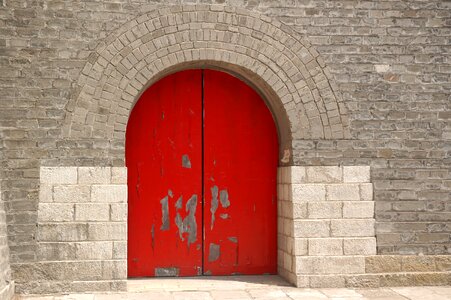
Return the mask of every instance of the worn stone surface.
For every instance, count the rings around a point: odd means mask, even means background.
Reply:
[[[43,182],[49,201],[39,203],[37,225],[37,255],[38,263],[24,263],[16,265],[13,271],[13,277],[18,281],[18,292],[42,292],[81,291],[84,286],[87,291],[111,289],[116,290],[121,289],[121,280],[127,279],[126,268],[126,226],[127,206],[126,201],[127,187],[125,182],[126,173],[125,168],[96,167],[46,167],[41,170]],[[78,285],[68,283],[68,281],[77,281]]]
[[[12,279],[10,265],[9,254],[9,250],[7,236],[6,215],[4,209],[4,203],[1,195],[1,189],[0,192],[0,300],[7,300],[12,299],[14,292],[14,283]]]

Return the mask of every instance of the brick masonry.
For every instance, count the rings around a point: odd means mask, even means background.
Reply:
[[[158,18],[158,2],[133,0],[125,2],[24,1],[5,0],[0,8],[0,87],[2,94],[0,105],[1,190],[5,205],[12,269],[39,261],[37,248],[40,166],[124,166],[123,132],[132,95],[166,73],[190,66],[212,66],[226,69],[246,79],[263,93],[274,113],[280,130],[282,151],[289,150],[288,165],[306,166],[371,165],[371,179],[374,189],[377,253],[387,255],[445,255],[450,253],[450,204],[451,178],[449,169],[451,140],[449,36],[450,3],[446,1],[274,1],[219,1],[227,7],[182,5],[190,17],[212,26],[206,11],[229,16],[218,28],[197,28],[199,21],[179,26],[197,31],[188,37],[194,59],[183,63],[169,54],[177,50],[169,45],[175,29],[170,18],[163,18],[162,27],[145,38],[163,43],[155,54],[162,62],[136,85],[107,84],[106,80],[125,74],[126,80],[133,79],[143,62],[138,63],[137,41],[124,46],[140,32],[130,30],[145,18]],[[263,60],[258,48],[250,48],[232,37],[245,35],[246,40],[292,48],[291,39],[279,36],[277,43],[267,43],[274,40],[269,31],[248,28],[259,19],[300,42],[314,58],[309,63],[301,60],[309,57],[304,50],[284,51],[290,60]],[[301,72],[305,82],[313,97],[287,86],[287,92],[276,82],[301,82],[288,66],[299,58],[307,71]],[[216,52],[196,50],[211,47],[212,32],[217,30],[227,36],[224,56],[211,56]],[[99,54],[114,41],[124,59],[103,61]],[[101,100],[128,98],[128,102],[119,102],[116,108]],[[90,135],[71,135],[72,129]],[[293,95],[294,102],[285,101],[288,94]],[[182,1],[187,4],[212,1]],[[171,66],[158,73],[159,66]],[[311,62],[320,68],[308,68]],[[227,54],[234,59],[226,62]],[[72,117],[85,116],[77,121]]]
[[[37,229],[37,255],[38,263],[32,265],[28,264],[17,264],[13,274],[18,284],[18,292],[47,293],[54,293],[68,291],[124,290],[127,276],[127,249],[126,245],[127,235],[127,177],[126,168],[120,167],[42,167],[40,171],[40,186]]]
[[[6,215],[4,209],[4,203],[1,196],[1,191],[0,194],[0,300],[8,300],[13,298],[14,292],[14,283],[12,280],[10,265],[9,260],[9,250],[7,238],[7,234]]]
[[[376,255],[376,248],[373,187],[370,181],[370,167],[366,166],[291,166],[278,169],[278,248],[278,265],[279,273],[290,282],[299,287],[319,288],[324,287],[371,287],[417,285],[451,285],[451,256],[399,256]]]
[[[282,235],[279,245],[279,264],[282,269],[280,273],[299,287],[315,287],[318,281],[328,275],[365,274],[365,256],[376,254],[376,245],[374,212],[373,189],[370,180],[370,168],[366,166],[351,166],[337,167],[311,166],[307,167],[293,166],[279,168],[278,177],[278,187],[280,203],[279,208],[279,214],[283,230],[279,229],[279,235]],[[290,230],[286,230],[285,226],[289,226]]]

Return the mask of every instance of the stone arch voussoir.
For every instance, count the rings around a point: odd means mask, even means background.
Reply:
[[[278,124],[282,148],[291,148],[291,139],[337,139],[350,137],[346,107],[337,92],[322,58],[309,42],[283,23],[244,9],[215,5],[177,5],[150,11],[126,23],[100,43],[85,65],[78,81],[78,89],[68,104],[66,117],[63,127],[63,138],[83,139],[94,138],[112,138],[124,141],[127,121],[131,109],[145,88],[165,75],[184,68],[205,66],[222,68],[236,73],[256,86],[265,96]]]

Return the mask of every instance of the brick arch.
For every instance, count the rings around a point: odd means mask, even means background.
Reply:
[[[263,93],[278,125],[282,148],[290,149],[292,139],[336,139],[349,137],[347,111],[338,94],[323,60],[309,42],[286,25],[262,15],[242,9],[215,5],[175,5],[145,13],[122,26],[100,43],[85,65],[78,81],[78,89],[69,102],[65,121],[63,125],[63,137],[75,139],[109,138],[124,140],[127,120],[132,107],[146,87],[168,73],[190,67],[210,66],[223,68],[242,76]]]

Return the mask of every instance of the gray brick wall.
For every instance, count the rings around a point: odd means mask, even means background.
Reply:
[[[295,165],[370,165],[374,192],[378,254],[447,254],[451,253],[450,154],[451,145],[450,80],[450,27],[451,3],[446,1],[243,1],[229,3],[267,15],[286,24],[306,37],[324,59],[349,111],[351,138],[335,140],[293,140],[293,161]],[[156,5],[151,1],[109,1],[34,1],[4,0],[0,10],[0,87],[1,91],[0,114],[1,185],[7,214],[8,232],[12,264],[37,261],[36,233],[40,165],[123,166],[124,151],[122,142],[102,139],[68,140],[59,139],[69,100],[77,95],[77,81],[86,62],[94,59],[92,52],[103,38],[123,24]]]

